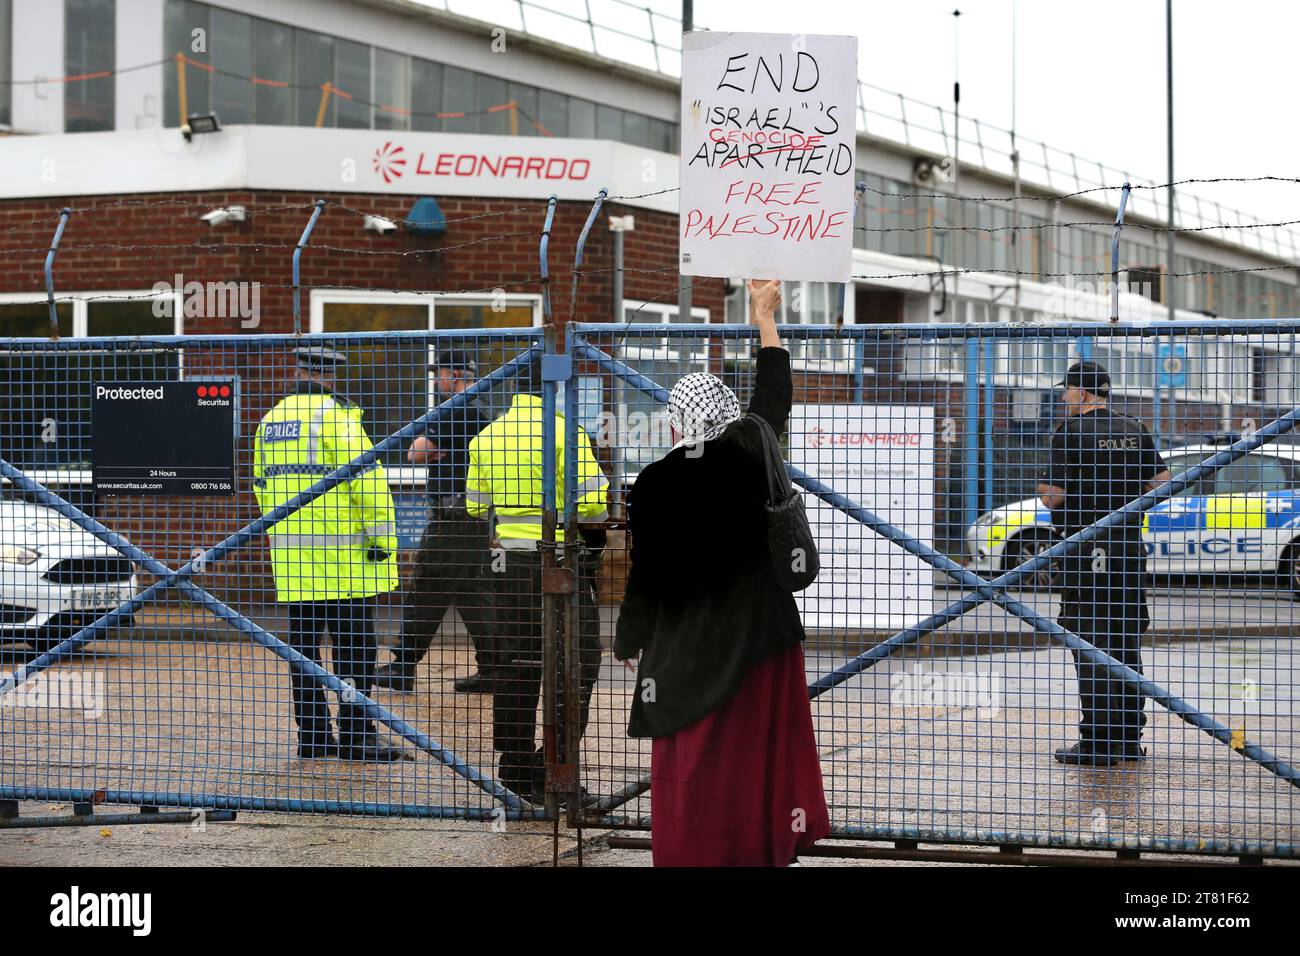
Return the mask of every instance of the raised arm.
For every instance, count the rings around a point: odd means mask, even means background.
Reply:
[[[779,437],[784,432],[792,405],[792,384],[788,351],[783,348],[775,325],[775,315],[781,301],[780,280],[760,281],[748,280],[750,299],[750,322],[760,329],[760,349],[758,353],[755,384],[748,411],[765,419]]]

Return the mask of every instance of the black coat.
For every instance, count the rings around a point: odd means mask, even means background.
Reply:
[[[805,634],[793,595],[775,582],[768,555],[764,505],[768,499],[760,433],[754,423],[741,418],[716,439],[690,449],[678,448],[643,470],[627,497],[631,567],[616,629],[615,655],[623,661],[642,651],[628,731],[633,738],[666,736],[701,719],[731,698],[754,666],[803,639]],[[781,348],[762,348],[758,354],[756,380],[749,410],[767,420],[779,436],[784,431],[793,401],[789,353]]]

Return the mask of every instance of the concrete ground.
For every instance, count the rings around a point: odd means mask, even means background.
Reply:
[[[148,640],[104,640],[50,671],[39,694],[29,688],[0,699],[0,783],[9,786],[141,791],[328,803],[350,801],[373,805],[382,816],[340,817],[242,812],[236,823],[211,823],[203,833],[161,824],[82,829],[0,830],[0,863],[280,862],[540,865],[552,860],[549,823],[511,823],[499,834],[488,823],[384,818],[395,804],[492,810],[494,799],[428,755],[389,767],[300,759],[295,755],[287,665],[262,647],[203,634],[178,641],[159,633]],[[1149,702],[1148,761],[1105,770],[1063,768],[1051,760],[1052,749],[1073,739],[1077,702],[1073,665],[1063,649],[1006,643],[997,652],[943,657],[934,646],[897,656],[837,686],[813,704],[828,801],[836,826],[972,835],[1002,834],[1033,843],[1035,834],[1066,842],[1139,839],[1263,845],[1268,852],[1292,854],[1300,847],[1300,790]],[[1145,652],[1147,676],[1233,730],[1234,744],[1257,743],[1293,767],[1300,762],[1300,721],[1292,634],[1153,643]],[[375,700],[469,764],[492,774],[490,697],[453,693],[450,680],[473,670],[472,654],[456,633],[432,648],[411,696],[376,690]],[[634,677],[606,656],[584,745],[584,781],[594,794],[614,794],[648,770],[648,747],[623,733]],[[857,644],[810,644],[806,651],[809,679],[824,675],[871,645],[865,638]],[[648,853],[603,848],[596,829],[584,863],[648,865]],[[991,609],[966,625],[992,638],[1004,625]],[[650,814],[650,799],[642,795],[618,811],[634,818]],[[23,814],[68,813],[34,800],[23,805]],[[575,839],[565,836],[560,851],[572,854]],[[11,652],[0,669],[22,660]]]
[[[157,824],[0,830],[0,866],[360,866],[552,866],[554,846],[551,823],[511,823],[498,833],[487,823],[346,817],[301,814],[241,813],[234,822],[210,822],[197,831],[189,824]],[[610,848],[606,842],[610,830],[588,830],[583,833],[582,866],[651,866],[649,851]],[[560,866],[579,866],[576,832],[563,828],[558,845]],[[69,815],[71,806],[24,801],[22,815]],[[854,865],[857,861],[806,857],[804,866]],[[883,865],[925,866],[935,864],[889,862]]]

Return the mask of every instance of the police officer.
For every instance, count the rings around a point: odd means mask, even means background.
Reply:
[[[1140,422],[1108,408],[1111,380],[1105,368],[1084,360],[1070,366],[1063,381],[1066,418],[1053,434],[1048,469],[1037,489],[1043,503],[1051,510],[1053,523],[1063,536],[1073,535],[1169,480],[1170,476],[1149,432]],[[1142,537],[1142,515],[1138,514],[1102,532],[1063,562],[1059,624],[1113,658],[1142,674],[1140,641],[1150,622],[1145,590],[1146,558]],[[1105,766],[1146,756],[1139,739],[1146,720],[1141,692],[1074,651],[1082,716],[1077,744],[1056,750],[1055,759],[1064,764]]]
[[[494,512],[499,549],[491,565],[495,585],[500,644],[493,684],[493,748],[500,753],[499,778],[513,792],[539,800],[545,787],[543,752],[535,743],[536,717],[543,673],[543,619],[541,578],[542,468],[555,468],[557,515],[563,505],[565,461],[576,459],[577,511],[581,541],[565,542],[563,527],[557,528],[556,539],[564,547],[575,548],[579,604],[580,734],[586,731],[591,696],[601,663],[598,609],[595,604],[595,572],[604,543],[608,481],[599,468],[584,430],[578,429],[578,448],[566,456],[564,417],[555,414],[555,462],[543,460],[543,418],[540,360],[523,369],[511,407],[470,442],[466,494],[467,513],[478,518]],[[564,727],[563,696],[556,720]]]
[[[382,465],[378,463],[325,493],[267,529],[277,598],[288,614],[288,643],[308,659],[320,663],[319,640],[326,629],[332,639],[335,674],[363,694],[370,691],[377,652],[374,615],[378,595],[394,590],[397,584],[395,510]],[[256,430],[253,453],[253,490],[264,515],[373,447],[361,423],[362,410],[334,392],[335,372],[347,359],[337,351],[317,347],[296,349],[297,385],[261,421]],[[377,730],[361,708],[342,693],[338,709],[338,737],[334,735],[324,689],[299,666],[290,664],[294,716],[299,732],[298,755],[304,758],[336,757],[382,763],[411,757],[398,748],[379,745]]]
[[[475,648],[478,673],[456,680],[453,686],[459,692],[480,693],[490,690],[491,666],[491,636],[495,622],[485,581],[488,572],[489,536],[483,521],[469,516],[465,509],[465,485],[469,442],[490,423],[475,403],[468,403],[431,425],[427,435],[415,438],[407,453],[408,462],[428,465],[428,491],[432,507],[430,519],[424,531],[411,579],[405,591],[402,639],[391,663],[378,669],[375,684],[409,694],[413,689],[416,664],[424,657],[444,615],[453,604],[459,609]],[[443,401],[472,386],[478,371],[472,356],[464,350],[446,349],[430,367],[436,373],[436,390]]]

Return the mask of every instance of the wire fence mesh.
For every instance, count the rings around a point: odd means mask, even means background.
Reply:
[[[827,799],[837,834],[889,838],[1293,854],[1297,822],[1294,636],[1300,583],[1300,445],[1293,444],[1295,389],[1281,370],[1295,353],[1293,323],[1214,323],[1144,326],[784,328],[796,376],[786,451],[795,482],[803,485],[823,562],[818,582],[796,597],[809,638],[804,651]],[[663,410],[668,388],[686,371],[713,371],[745,400],[752,385],[755,345],[744,327],[585,327],[585,424],[609,450],[616,494],[672,446]],[[630,741],[622,734],[637,676],[610,667],[598,693],[597,729],[583,749],[589,786],[611,796],[599,805],[607,824],[644,827],[651,816],[649,741]],[[1092,360],[1109,372],[1111,425],[1086,469],[1075,457],[1061,478],[1052,445],[1069,414],[1059,382],[1078,360]],[[1049,510],[1037,495],[1047,481],[1060,482],[1091,509],[1088,519]],[[604,564],[606,591],[616,593],[627,568],[626,541],[612,537]],[[1115,761],[1056,757],[1081,737],[1121,750]],[[1152,454],[1136,481],[1124,455],[1147,433]],[[1147,479],[1166,469],[1175,482],[1143,501]],[[1132,501],[1131,514],[1092,524]],[[1088,712],[1080,729],[1081,681]],[[1079,638],[1110,656],[1089,655]]]
[[[625,735],[636,678],[608,652],[628,569],[626,495],[639,473],[672,447],[663,392],[687,371],[712,371],[747,400],[756,348],[743,325],[585,325],[571,332],[572,364],[542,368],[543,330],[525,327],[429,332],[4,340],[0,588],[6,679],[0,686],[0,797],[228,808],[493,818],[541,816],[544,793],[567,790],[565,735],[581,743],[581,782],[598,801],[584,819],[613,827],[649,825],[649,742]],[[824,570],[797,602],[809,638],[804,653],[827,800],[837,835],[1294,855],[1297,827],[1294,633],[1300,581],[1300,445],[1293,443],[1297,322],[1213,322],[1149,325],[783,327],[795,377],[786,455],[808,502]],[[1056,514],[1040,501],[1040,485],[1081,480],[1054,472],[1053,442],[1068,412],[1058,383],[1076,360],[1092,360],[1109,372],[1109,408],[1144,430],[1101,435],[1112,444],[1144,433],[1173,481],[1150,488],[1097,464],[1088,520]],[[166,482],[167,450],[186,443],[171,416],[133,409],[135,476],[112,473],[106,440],[130,441],[99,404],[101,388],[181,387],[192,415],[229,409],[232,487],[109,489],[114,481]],[[1095,730],[1119,728],[1145,755],[1108,764],[1059,762],[1054,752],[1078,740],[1081,677]],[[575,569],[571,587],[557,587],[547,567]],[[548,493],[561,546],[548,553]]]

